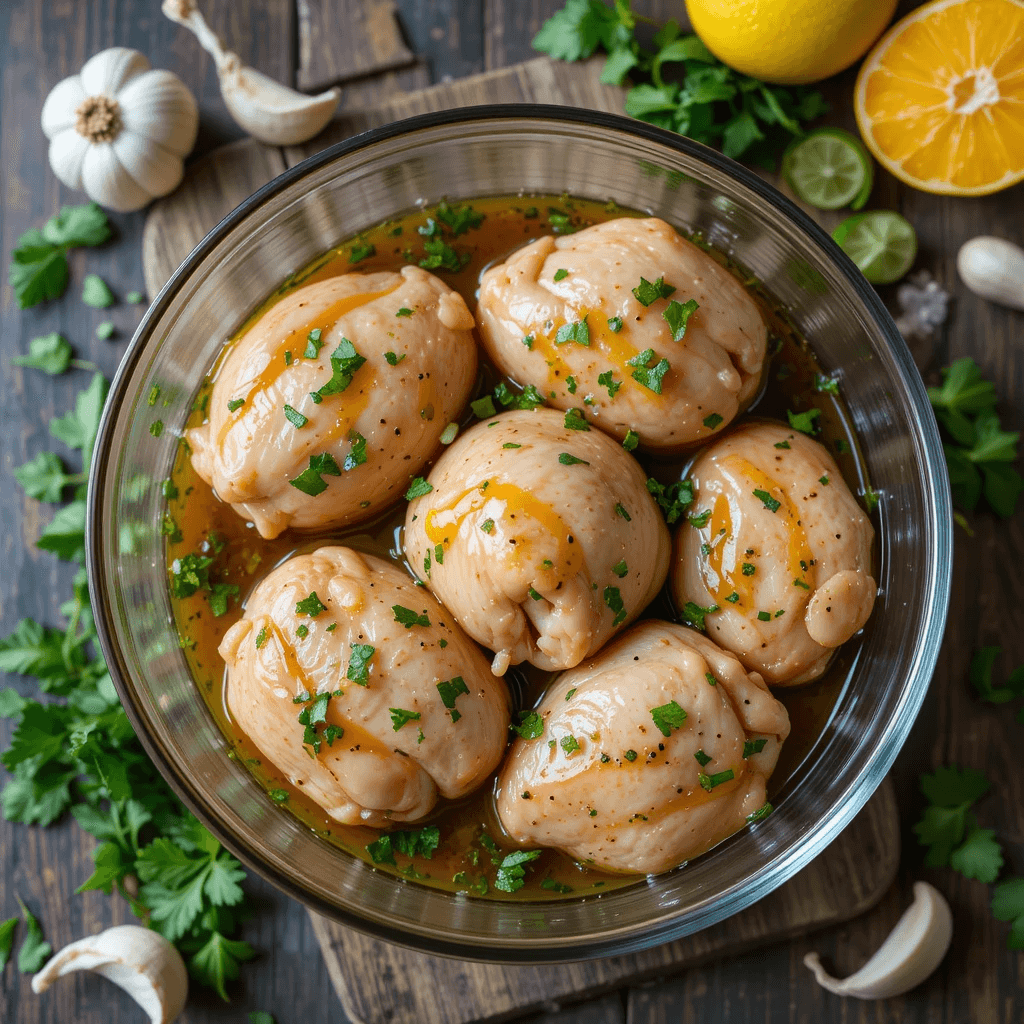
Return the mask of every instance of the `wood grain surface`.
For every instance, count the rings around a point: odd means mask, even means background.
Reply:
[[[539,1024],[655,1024],[685,1021],[946,1024],[1013,1024],[1024,1019],[1024,956],[1005,948],[1007,929],[988,911],[991,888],[944,870],[926,869],[911,829],[923,806],[917,787],[918,773],[953,762],[987,772],[994,789],[976,809],[982,826],[995,829],[1007,852],[1007,873],[1024,874],[1024,771],[1019,754],[1023,734],[1011,715],[973,700],[966,678],[971,652],[981,644],[1004,644],[1007,669],[1021,657],[1019,639],[1024,633],[1024,515],[1006,523],[984,514],[972,517],[973,537],[958,531],[949,624],[935,679],[921,716],[893,771],[901,814],[904,850],[898,879],[877,908],[843,926],[688,971],[673,979],[530,1018]],[[241,135],[220,101],[213,65],[189,35],[161,17],[156,0],[6,0],[0,6],[0,165],[4,169],[0,240],[8,253],[21,233],[81,196],[59,186],[49,170],[37,118],[48,89],[106,45],[132,45],[182,77],[197,96],[203,117],[194,160]],[[57,329],[110,376],[142,312],[138,306],[93,311],[78,299],[85,272],[100,273],[120,296],[141,287],[142,214],[112,216],[116,236],[102,248],[71,254],[71,284],[65,299],[21,312],[6,285],[0,303],[0,464],[6,474],[44,449],[61,449],[46,432],[49,419],[66,411],[89,376],[77,371],[58,379],[10,366],[10,357],[25,350],[31,338]],[[916,267],[928,269],[954,296],[949,322],[918,354],[928,382],[952,359],[971,354],[997,384],[1004,428],[1019,431],[1024,423],[1024,315],[986,303],[963,288],[955,274],[955,251],[975,234],[994,233],[1024,245],[1024,188],[974,200],[930,196],[907,188],[879,170],[869,206],[899,210],[914,223],[921,245]],[[343,108],[378,105],[394,92],[496,68],[534,56],[528,41],[562,0],[397,0],[399,22],[417,65],[344,86]],[[255,913],[244,934],[263,954],[232,988],[232,1008],[199,993],[181,1019],[187,1024],[245,1020],[249,1010],[271,1010],[280,1024],[344,1022],[305,910],[253,879],[248,884]],[[0,822],[0,920],[17,913],[16,894],[38,915],[53,946],[132,917],[123,904],[99,893],[72,894],[90,872],[93,840],[66,819],[46,830]],[[949,897],[955,916],[954,948],[940,970],[920,988],[895,1000],[862,1003],[840,1000],[818,988],[800,961],[814,947],[841,974],[863,962],[903,911],[916,877],[928,878]],[[0,636],[9,633],[22,616],[56,624],[72,573],[33,545],[54,509],[26,498],[8,475],[0,493]],[[0,1020],[23,1024],[125,1024],[142,1020],[134,1003],[96,978],[71,977],[40,998],[9,963],[0,983]],[[282,81],[295,81],[298,30],[295,0],[203,0],[212,25],[247,62]],[[824,84],[834,108],[826,121],[851,126],[852,71]],[[680,0],[634,3],[636,11],[661,19],[681,12]],[[97,341],[94,327],[109,318],[118,329],[112,341]],[[6,683],[30,693],[33,681],[12,676]],[[10,726],[0,721],[0,742],[6,743]],[[895,309],[895,287],[881,295]],[[901,14],[917,4],[903,0]]]

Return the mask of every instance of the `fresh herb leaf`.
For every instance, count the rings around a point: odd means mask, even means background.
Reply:
[[[114,296],[107,284],[97,274],[88,274],[83,281],[82,300],[86,305],[95,308],[107,308],[115,302]]]
[[[580,749],[580,745],[574,735],[569,734],[562,737],[559,743],[564,753],[568,756]]]
[[[930,803],[925,809],[920,821],[913,827],[920,843],[929,849],[924,860],[927,867],[939,867],[948,865],[953,852],[963,841],[968,822],[968,809],[989,790],[990,784],[983,774],[969,769],[960,769],[953,765],[948,767],[939,767],[933,775],[922,775],[920,780],[921,790]]]
[[[15,930],[17,923],[17,917],[13,917],[0,924],[0,972],[4,969],[10,957],[13,945],[13,939]]]
[[[619,588],[612,586],[606,586],[603,591],[603,600],[606,605],[613,613],[613,627],[619,625],[628,617],[628,613],[625,609]]]
[[[564,418],[564,426],[568,429],[580,431],[589,431],[590,427],[581,409],[572,408],[566,411]]]
[[[700,606],[693,602],[686,602],[682,610],[682,616],[685,622],[693,626],[699,630],[705,631],[705,617],[720,610],[718,606],[714,605],[707,607]]]
[[[572,342],[588,348],[590,344],[590,332],[586,316],[582,320],[564,324],[557,330],[555,340],[556,346]]]
[[[343,393],[351,384],[355,374],[365,363],[366,359],[356,351],[352,343],[347,338],[343,338],[330,357],[332,376],[330,380],[310,395],[315,404],[320,404],[323,398]]]
[[[216,583],[211,586],[208,596],[209,606],[214,617],[219,617],[227,613],[231,599],[239,596],[240,590],[239,585]]]
[[[536,712],[519,711],[519,725],[512,724],[511,728],[520,738],[528,740],[535,739],[541,736],[544,730],[544,719]]]
[[[385,359],[390,366],[397,366],[400,362],[406,358],[406,354],[397,355],[392,351],[387,351],[385,354]]]
[[[675,292],[675,287],[665,283],[662,276],[655,281],[651,282],[641,277],[640,284],[632,290],[633,295],[643,306],[648,307],[655,301],[662,298],[667,298]]]
[[[376,255],[376,250],[374,245],[370,244],[357,244],[351,248],[349,260],[350,264],[354,264]]]
[[[692,482],[686,479],[665,486],[653,478],[648,478],[646,482],[647,489],[663,512],[667,525],[673,525],[680,518],[683,513],[694,501],[694,491]]]
[[[389,708],[389,710],[393,724],[393,731],[397,732],[405,725],[412,721],[417,721],[421,719],[421,713],[398,708]]]
[[[607,388],[609,398],[613,398],[617,392],[622,386],[622,382],[616,382],[614,379],[614,371],[608,370],[598,375],[598,384],[603,387]]]
[[[410,501],[426,495],[433,491],[433,487],[428,481],[421,477],[415,477],[405,494],[405,500]]]
[[[693,314],[699,309],[699,305],[693,298],[682,304],[675,300],[670,301],[662,316],[669,325],[675,342],[681,341],[685,336],[689,321]]]
[[[29,344],[29,353],[24,356],[16,356],[11,359],[11,365],[41,370],[50,375],[57,375],[65,372],[71,363],[73,353],[70,343],[57,332],[32,339]]]
[[[672,730],[680,728],[687,719],[687,712],[673,699],[665,704],[651,709],[651,716],[655,725],[665,737],[671,736]]]
[[[564,452],[559,454],[558,459],[559,463],[566,466],[577,465],[590,465],[590,463],[575,456],[569,453]]]
[[[1007,948],[1014,950],[1024,950],[1024,878],[1015,878],[1004,881],[995,887],[991,904],[992,913],[997,920],[1011,922],[1011,927],[1007,942]]]
[[[969,879],[977,880],[987,884],[994,883],[1004,864],[1001,845],[995,840],[995,831],[980,828],[969,814],[967,833],[962,843],[950,852],[949,866]]]
[[[727,769],[723,771],[709,776],[700,772],[698,776],[698,781],[702,788],[709,792],[719,785],[732,780],[735,776],[732,769]]]
[[[608,326],[612,333],[619,333],[622,329],[623,325],[623,321],[621,317],[616,316],[607,319]]]
[[[450,206],[447,201],[443,200],[438,205],[435,212],[436,218],[450,230],[456,238],[472,229],[478,228],[486,216],[477,212],[469,205],[454,207]]]
[[[653,366],[648,365],[651,361],[656,359],[653,349],[647,349],[627,361],[627,364],[635,367],[631,374],[632,378],[644,387],[657,394],[662,394],[662,382],[665,375],[670,368],[669,362],[663,358],[655,362]]]
[[[232,399],[227,402],[228,412],[233,413],[245,405],[245,398],[235,398],[237,399]]]
[[[703,419],[703,425],[712,431],[719,426],[723,421],[723,417],[717,413],[713,413]]]
[[[553,276],[553,281],[558,282],[564,279],[569,276],[569,271],[565,268],[556,270]]]
[[[307,615],[315,619],[322,612],[327,610],[314,590],[305,598],[297,602],[295,608],[295,614]]]
[[[300,413],[289,405],[285,404],[283,408],[286,419],[297,429],[306,425],[309,421],[307,417]]]
[[[628,429],[622,443],[623,447],[626,451],[634,451],[638,446],[640,439],[639,434],[631,429]]]
[[[753,755],[761,752],[767,744],[767,739],[763,738],[759,738],[755,740],[745,740],[742,757],[745,759]]]
[[[19,897],[18,902],[21,908],[23,917],[26,923],[28,932],[23,941],[18,954],[18,968],[21,973],[33,973],[39,971],[52,952],[52,946],[44,939],[41,926]]]
[[[612,572],[621,579],[625,577],[628,573],[628,567],[624,558],[612,567]]]
[[[505,856],[498,867],[497,875],[495,881],[495,887],[504,892],[512,893],[517,891],[525,885],[526,866],[540,857],[541,851],[537,850],[528,851],[524,850],[517,850]]]
[[[426,269],[444,269],[455,272],[460,270],[470,258],[468,253],[461,255],[452,247],[439,238],[424,241],[424,249],[427,255],[419,261],[419,266]]]
[[[991,678],[995,661],[1002,652],[1002,648],[997,646],[988,646],[980,649],[973,655],[969,672],[969,679],[972,686],[981,699],[994,704],[1002,704],[1024,696],[1024,665],[1017,667],[1001,686],[995,686]]]
[[[394,616],[394,620],[408,629],[418,626],[425,627],[430,626],[430,621],[426,610],[421,614],[400,605],[393,605],[392,609]]]
[[[781,506],[781,502],[773,497],[769,492],[762,489],[756,489],[751,493],[763,503],[764,508],[775,514]]]
[[[814,381],[815,390],[821,393],[827,393],[835,396],[839,396],[839,385],[838,380],[816,373]]]
[[[790,427],[796,430],[809,435],[814,435],[818,430],[816,422],[820,417],[821,413],[819,409],[814,408],[801,413],[794,413],[790,410],[787,410],[787,415]]]
[[[333,456],[329,453],[322,453],[310,457],[309,467],[298,477],[289,481],[292,486],[311,496],[316,496],[326,490],[328,485],[323,479],[323,475],[340,476],[341,470]]]
[[[365,437],[354,430],[350,430],[349,437],[351,444],[350,450],[346,457],[342,467],[344,471],[350,471],[359,465],[367,463],[367,455],[366,451],[367,441]]]
[[[459,695],[469,694],[469,689],[461,676],[454,676],[451,680],[439,681],[436,686],[444,707],[448,709],[453,724],[461,718],[461,714],[456,707],[456,700]]]

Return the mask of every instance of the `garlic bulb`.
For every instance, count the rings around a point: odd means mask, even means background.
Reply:
[[[917,881],[914,885],[914,901],[876,952],[856,973],[843,980],[835,979],[824,970],[816,953],[805,954],[804,964],[812,970],[818,983],[835,994],[864,999],[887,998],[905,993],[925,980],[939,965],[950,946],[953,929],[952,914],[944,897],[928,883]]]
[[[965,243],[958,252],[957,265],[959,275],[969,289],[982,297],[998,303],[1018,309],[1024,309],[1024,250],[1010,241],[991,236],[978,236]]]
[[[200,43],[214,58],[223,99],[233,118],[244,130],[257,139],[273,145],[294,145],[306,141],[319,133],[332,117],[340,100],[340,90],[334,88],[312,97],[289,88],[242,64],[237,54],[225,50],[219,38],[208,26],[193,0],[163,0],[162,11],[167,17],[192,31]]]
[[[74,971],[87,970],[105,977],[129,994],[149,1016],[151,1024],[171,1024],[184,1008],[188,991],[188,974],[181,956],[168,940],[154,931],[135,925],[116,926],[69,944],[52,957],[32,979],[33,992],[44,992],[56,979]]]
[[[91,200],[114,211],[125,212],[141,209],[153,198],[167,194],[179,184],[184,173],[183,160],[195,143],[199,115],[194,97],[180,79],[168,70],[153,70],[144,55],[132,49],[114,47],[95,54],[77,74],[58,83],[46,98],[41,115],[42,129],[50,141],[49,160],[54,173],[68,187],[84,191]]]

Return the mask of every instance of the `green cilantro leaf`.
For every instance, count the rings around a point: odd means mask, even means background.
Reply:
[[[990,884],[995,881],[1003,865],[1002,848],[996,840],[994,831],[980,828],[971,816],[967,816],[969,824],[967,834],[963,842],[951,852],[948,865],[968,878]]]
[[[651,709],[651,716],[655,725],[665,738],[671,736],[672,730],[682,727],[687,718],[687,712],[673,699],[665,704]]]
[[[60,458],[53,452],[44,451],[39,453],[33,460],[13,470],[14,475],[29,496],[43,502],[60,502],[64,488],[71,484],[85,483],[86,473],[67,474]]]
[[[397,366],[400,362],[406,358],[406,353],[402,353],[401,355],[397,355],[392,351],[387,351],[385,354],[385,359],[390,366]]]
[[[632,378],[640,384],[658,395],[662,393],[662,382],[665,375],[670,368],[669,362],[663,358],[655,362],[653,366],[648,365],[651,361],[656,359],[653,349],[646,349],[627,361],[627,364],[635,367],[631,374]]]
[[[514,724],[510,727],[520,738],[528,740],[540,737],[544,730],[544,719],[536,712],[519,711],[519,725]]]
[[[83,281],[82,300],[85,304],[95,308],[107,308],[115,302],[114,296],[109,287],[97,274],[88,274]]]
[[[616,30],[622,22],[623,8],[628,11],[628,5],[617,5],[615,10],[610,9],[600,0],[568,0],[564,8],[551,16],[543,25],[532,41],[534,49],[547,53],[555,59],[570,61],[585,59],[594,53],[598,45],[614,46],[614,42],[622,38]]]
[[[410,501],[430,493],[433,491],[433,486],[428,481],[421,477],[415,477],[405,494],[405,500]]]
[[[13,939],[15,930],[17,923],[17,917],[13,917],[1,923],[0,924],[0,970],[3,970],[9,960],[13,945]]]
[[[709,429],[712,430],[716,429],[723,421],[723,417],[717,413],[712,413],[703,419],[703,425]]]
[[[690,318],[699,308],[699,304],[693,298],[682,304],[675,300],[670,301],[662,316],[669,325],[675,342],[679,342],[684,338]]]
[[[819,409],[814,408],[801,413],[794,413],[790,410],[787,410],[787,415],[790,427],[803,433],[810,435],[814,435],[818,430],[816,423],[821,414]]]
[[[580,745],[575,736],[569,734],[562,737],[559,743],[560,747],[567,756],[581,749]]]
[[[375,653],[375,647],[367,644],[350,644],[351,654],[346,673],[346,679],[367,687],[369,680],[370,661]]]
[[[1024,878],[1014,878],[1003,882],[995,887],[991,904],[992,915],[998,920],[1012,923],[1007,942],[1007,948],[1017,950],[1024,950]]]
[[[920,782],[922,792],[930,802],[914,829],[920,843],[929,848],[924,863],[930,867],[940,867],[949,864],[952,853],[963,841],[967,824],[968,810],[991,787],[983,774],[967,769],[961,770],[954,766],[938,768],[934,775],[922,775]]]
[[[667,298],[675,292],[675,287],[665,283],[662,276],[655,281],[651,282],[641,277],[640,284],[632,290],[633,295],[643,306],[648,307],[655,301],[662,298]],[[683,326],[685,331],[685,323]]]
[[[756,489],[751,493],[763,503],[765,509],[775,514],[781,506],[781,502],[773,497],[769,492],[762,489]]]
[[[614,371],[608,370],[598,375],[598,384],[603,387],[607,388],[609,398],[613,398],[622,385],[622,382],[616,382],[614,379]]]
[[[352,381],[356,372],[366,363],[366,359],[356,351],[352,343],[347,338],[343,338],[330,357],[332,376],[330,380],[310,395],[315,404],[320,404],[324,398],[342,393],[348,388]]]
[[[612,572],[621,579],[625,577],[628,573],[628,567],[625,559],[621,559],[619,562],[612,566]]]
[[[68,247],[98,246],[109,239],[111,230],[108,220],[102,209],[94,201],[83,205],[62,207],[61,211],[46,222],[42,230],[42,235],[49,244]]]
[[[1020,697],[1024,697],[1024,665],[1020,666],[1011,673],[1004,684],[998,687],[993,684],[992,673],[995,661],[1002,652],[1002,648],[997,646],[988,646],[980,649],[973,655],[969,672],[970,683],[981,699],[994,704],[1003,704]]]
[[[653,478],[648,478],[646,482],[647,489],[663,512],[668,525],[673,525],[694,501],[694,491],[692,481],[685,479],[666,486]]]
[[[456,700],[459,695],[464,694],[468,695],[470,691],[461,676],[454,676],[451,680],[439,681],[436,686],[444,707],[448,709],[453,724],[461,718],[461,714],[456,707]]]
[[[540,857],[541,851],[537,850],[528,851],[524,850],[517,850],[505,856],[498,867],[497,875],[495,881],[495,887],[503,892],[514,893],[525,886],[526,865]]]
[[[57,375],[65,372],[72,361],[73,352],[70,343],[57,332],[51,332],[50,334],[35,338],[30,341],[28,355],[11,358],[12,365],[28,368],[38,369],[50,375]]]
[[[425,627],[430,626],[429,616],[425,610],[422,614],[417,614],[411,609],[398,605],[393,605],[392,609],[395,621],[402,625],[407,629],[417,626],[421,626]]]
[[[572,342],[588,348],[590,344],[590,332],[586,316],[582,320],[562,325],[556,332],[555,343],[559,345]]]
[[[88,468],[90,461],[109,384],[101,373],[96,373],[87,389],[78,393],[74,411],[51,421],[49,426],[50,434],[70,447],[82,451],[84,467]]]
[[[313,591],[305,598],[297,602],[295,608],[295,614],[307,615],[315,619],[322,612],[327,610],[326,606],[322,603],[315,591]]]
[[[212,613],[216,618],[226,614],[231,600],[239,595],[240,589],[238,585],[219,583],[214,583],[210,589],[208,601]]]
[[[18,953],[18,968],[21,973],[33,973],[39,971],[52,952],[52,946],[44,939],[41,926],[18,896],[18,902],[21,908],[23,917],[27,925],[28,933],[24,939]]]

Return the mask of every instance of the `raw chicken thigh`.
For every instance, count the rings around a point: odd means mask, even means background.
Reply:
[[[557,847],[575,858],[612,871],[652,873],[664,871],[702,853],[770,810],[766,805],[766,786],[790,727],[786,708],[773,697],[758,674],[746,672],[737,659],[691,629],[655,620],[640,623],[584,664],[554,679],[536,713],[520,729],[536,736],[516,740],[499,776],[497,807],[504,829],[521,845]]]
[[[579,407],[588,420],[621,440],[630,429],[638,433],[641,446],[652,451],[677,451],[723,429],[750,403],[759,389],[766,352],[766,327],[754,301],[739,282],[715,260],[659,219],[619,218],[562,237],[542,237],[483,274],[478,311],[479,329],[486,351],[502,371],[522,383],[534,385],[548,402],[559,408]]]
[[[827,451],[812,439],[777,422],[756,421],[743,424],[704,451],[690,469],[696,496],[688,518],[677,530],[670,586],[679,611],[692,620],[704,613],[705,630],[717,644],[735,653],[748,669],[760,672],[770,685],[791,685],[813,680],[823,673],[835,650],[865,625],[877,596],[871,557],[874,530]]]
[[[436,277],[417,267],[406,267],[399,273],[346,274],[300,288],[276,304],[233,346],[217,376],[210,398],[208,422],[187,432],[196,472],[244,517],[253,521],[262,536],[272,539],[289,527],[316,528],[354,524],[373,516],[404,492],[409,480],[432,454],[446,425],[461,412],[475,381],[477,355],[472,330],[475,323],[461,296]]]
[[[482,784],[497,766],[506,747],[509,720],[507,687],[489,672],[486,659],[455,623],[448,611],[400,570],[381,560],[343,547],[323,547],[308,555],[293,556],[263,579],[248,599],[245,615],[224,637],[219,650],[228,666],[227,703],[231,716],[277,769],[339,822],[383,827],[391,822],[416,821],[430,812],[440,795],[455,800]]]
[[[404,540],[407,558],[468,634],[496,653],[491,670],[501,676],[510,665],[526,661],[549,671],[572,667],[597,650],[618,628],[638,617],[665,580],[670,540],[663,518],[647,490],[643,470],[622,446],[580,419],[575,429],[565,426],[561,412],[540,408],[505,413],[471,428],[450,445],[428,476],[431,491],[409,503]]]

